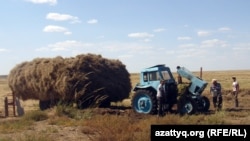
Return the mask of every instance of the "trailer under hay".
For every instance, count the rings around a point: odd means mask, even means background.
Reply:
[[[100,55],[92,54],[82,54],[75,57],[64,58],[59,56],[54,58],[36,58],[31,61],[23,62],[15,66],[10,72],[8,79],[9,86],[12,91],[19,99],[26,100],[32,99],[39,100],[39,105],[41,110],[44,110],[53,106],[59,102],[70,104],[76,103],[78,108],[87,108],[91,106],[97,107],[106,107],[110,105],[110,102],[117,102],[129,97],[131,89],[130,75],[125,66],[121,61],[113,59],[104,58]]]

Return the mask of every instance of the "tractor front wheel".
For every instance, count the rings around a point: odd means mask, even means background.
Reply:
[[[153,93],[147,90],[137,90],[132,98],[132,101],[131,102],[133,110],[138,113],[149,114],[155,114],[157,111],[157,100],[155,96],[154,97]]]
[[[203,112],[207,112],[209,110],[210,106],[210,102],[208,98],[204,96],[202,96],[199,102],[197,103],[199,103],[199,107],[200,107],[199,111]]]
[[[190,97],[184,96],[180,97],[180,98],[177,105],[178,112],[182,115],[188,114],[189,115],[194,114],[197,110],[197,105],[195,101]]]

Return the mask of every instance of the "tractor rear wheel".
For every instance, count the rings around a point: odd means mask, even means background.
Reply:
[[[155,114],[157,111],[157,100],[155,96],[154,97],[153,93],[147,90],[137,90],[132,98],[132,102],[131,102],[133,110],[138,113],[149,114]]]
[[[209,110],[210,106],[210,102],[208,98],[204,96],[202,96],[199,102],[200,105],[198,106],[200,107],[199,111],[202,112],[207,112]]]
[[[177,105],[178,112],[182,115],[188,114],[189,115],[196,113],[197,109],[197,105],[195,101],[190,97],[185,96],[181,96],[183,97],[180,97]]]

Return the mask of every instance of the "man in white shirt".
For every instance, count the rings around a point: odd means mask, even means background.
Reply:
[[[232,93],[234,97],[235,103],[235,107],[238,107],[238,103],[239,105],[238,100],[238,96],[239,88],[239,84],[236,79],[236,77],[232,77],[233,81],[232,86]]]

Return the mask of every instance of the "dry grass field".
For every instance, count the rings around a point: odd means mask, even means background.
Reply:
[[[21,101],[21,105],[23,106],[25,113],[23,116],[17,117],[4,117],[4,96],[11,91],[10,90],[7,84],[7,79],[1,75],[0,80],[0,141],[55,141],[70,140],[93,141],[109,141],[113,140],[120,141],[150,141],[150,124],[196,124],[200,125],[205,124],[246,124],[250,124],[250,70],[239,70],[235,71],[203,71],[202,78],[209,83],[209,84],[204,93],[211,101],[211,96],[209,92],[210,81],[214,78],[218,80],[221,84],[223,89],[223,109],[220,111],[216,111],[211,105],[209,113],[203,114],[187,115],[181,116],[177,114],[168,114],[162,118],[158,118],[154,115],[143,115],[134,113],[129,106],[130,106],[130,101],[129,99],[116,103],[112,103],[112,108],[100,109],[94,109],[78,110],[74,108],[61,105],[45,111],[40,111],[38,107],[38,101],[31,100],[25,101]],[[240,85],[239,102],[239,107],[235,109],[231,93],[232,76],[236,76]],[[131,82],[134,87],[139,80],[139,74],[131,74]],[[198,76],[201,74],[198,72],[193,72]],[[176,74],[174,71],[174,75],[176,78]]]

